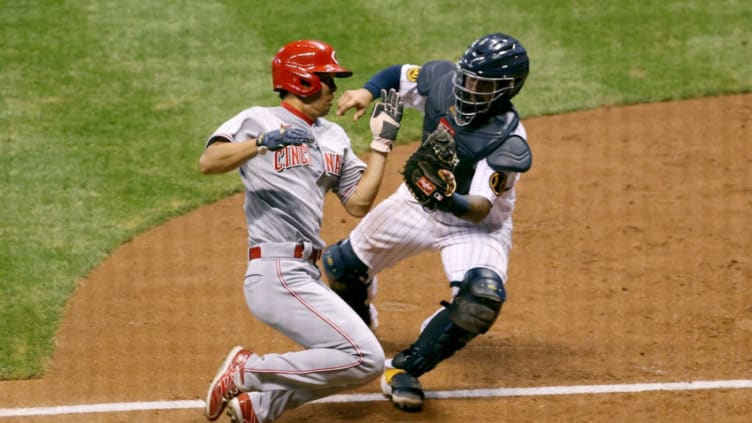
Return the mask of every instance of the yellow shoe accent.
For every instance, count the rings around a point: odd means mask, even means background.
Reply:
[[[421,411],[425,397],[420,383],[417,378],[413,377],[404,370],[393,368],[386,368],[381,378],[381,387],[383,395],[391,400],[392,403],[398,408],[407,411]]]
[[[383,377],[385,381],[387,384],[391,384],[393,377],[397,374],[401,373],[405,373],[405,370],[401,369],[393,368],[386,368],[384,372]]]

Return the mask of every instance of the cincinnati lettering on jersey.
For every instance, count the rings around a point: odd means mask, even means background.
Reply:
[[[290,168],[302,166],[310,166],[310,160],[309,147],[304,144],[301,145],[297,145],[287,146],[274,152],[274,170],[280,172]]]
[[[325,170],[327,174],[335,175],[340,176],[342,164],[342,155],[330,152],[323,152],[324,158]]]

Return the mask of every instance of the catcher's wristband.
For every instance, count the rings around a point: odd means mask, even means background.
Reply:
[[[467,213],[470,209],[470,204],[468,196],[463,195],[459,194],[455,194],[449,197],[444,201],[445,209],[447,211],[458,217],[461,217]]]

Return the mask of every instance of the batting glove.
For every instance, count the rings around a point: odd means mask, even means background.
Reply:
[[[289,145],[299,145],[312,142],[314,138],[307,131],[299,128],[281,128],[276,130],[270,131],[260,135],[256,141],[257,147],[264,147],[272,151],[277,150]]]
[[[372,142],[370,146],[372,150],[386,153],[390,151],[400,128],[400,124],[403,113],[403,105],[399,93],[392,89],[388,91],[381,89],[381,101],[374,106],[370,121],[370,126],[373,137]]]

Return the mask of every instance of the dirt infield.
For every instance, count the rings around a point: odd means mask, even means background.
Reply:
[[[752,94],[615,108],[525,120],[534,156],[533,169],[520,180],[507,302],[496,326],[421,380],[428,391],[752,379]],[[56,351],[47,375],[37,380],[0,382],[0,409],[141,401],[200,400],[223,355],[237,343],[261,353],[298,348],[254,319],[246,309],[241,287],[245,258],[245,233],[240,194],[175,219],[128,242],[84,279],[69,303],[56,339]],[[752,422],[752,389],[717,389],[696,391],[519,396],[429,400],[423,413],[405,414],[385,402],[310,404],[285,414],[281,421],[310,423],[339,421],[404,422],[621,422]],[[380,274],[380,338],[389,356],[413,341],[419,325],[448,294],[437,254],[424,254]],[[0,421],[49,422],[204,422],[200,408],[36,417],[0,417]],[[343,238],[356,224],[330,196],[325,213],[324,239],[330,242]],[[381,198],[399,184],[399,167],[414,145],[396,148],[391,157]],[[377,381],[354,393],[378,393]]]

